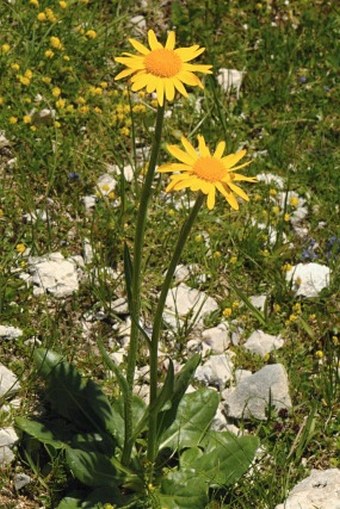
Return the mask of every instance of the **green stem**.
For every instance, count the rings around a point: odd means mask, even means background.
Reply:
[[[162,327],[162,318],[166,299],[173,277],[176,268],[180,259],[183,249],[199,210],[203,203],[204,199],[204,195],[200,193],[187,219],[181,229],[173,255],[164,280],[158,301],[153,324],[153,330],[150,348],[150,408],[152,408],[157,397],[158,367],[158,347],[159,339]],[[157,413],[151,411],[149,419],[148,442],[147,456],[151,466],[151,469],[155,460],[156,454]]]
[[[127,375],[126,376],[129,389],[128,394],[124,401],[125,437],[122,458],[123,465],[128,465],[130,459],[133,443],[132,444],[133,426],[132,405],[133,387],[138,348],[139,331],[138,327],[140,315],[141,300],[142,255],[143,251],[144,239],[148,205],[152,194],[152,185],[159,153],[160,149],[165,104],[162,106],[158,106],[156,124],[151,154],[148,168],[143,185],[138,212],[134,243],[132,275],[131,290],[132,295],[130,312],[132,316],[129,350],[128,355]]]

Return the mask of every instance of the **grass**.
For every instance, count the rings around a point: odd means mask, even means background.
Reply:
[[[253,161],[249,174],[271,172],[284,177],[285,189],[296,191],[308,203],[307,238],[298,238],[283,213],[295,211],[289,203],[286,210],[273,210],[277,188],[260,183],[248,190],[252,200],[235,214],[220,200],[213,214],[203,209],[184,253],[182,264],[197,263],[207,276],[205,283],[192,282],[218,300],[221,314],[212,318],[209,326],[220,322],[224,308],[231,307],[231,318],[244,328],[245,335],[263,326],[239,296],[265,293],[268,297],[265,332],[283,334],[286,346],[265,360],[246,353],[241,347],[235,348],[237,366],[257,370],[267,363],[282,362],[288,371],[293,407],[289,415],[269,416],[267,422],[245,422],[244,426],[260,437],[265,457],[232,491],[223,494],[223,508],[274,508],[310,469],[336,467],[339,427],[336,421],[339,397],[339,323],[335,322],[339,307],[339,242],[331,239],[338,234],[340,174],[336,167],[336,18],[334,6],[329,1],[261,2],[192,2],[175,1],[160,10],[157,2],[149,2],[144,13],[148,25],[161,34],[175,25],[180,46],[195,43],[206,46],[202,61],[214,64],[215,74],[221,66],[247,71],[239,100],[234,93],[225,95],[213,78],[206,79],[204,95],[193,92],[188,101],[179,100],[171,107],[172,115],[166,122],[163,140],[176,143],[182,133],[193,138],[199,131],[212,145],[225,138],[230,152],[244,145]],[[138,177],[142,172],[147,158],[136,158],[136,149],[149,147],[155,104],[142,94],[130,96],[123,86],[112,80],[119,69],[112,58],[128,48],[127,39],[134,30],[129,20],[140,12],[133,2],[79,1],[63,3],[40,1],[38,7],[31,2],[0,3],[1,34],[0,47],[0,126],[10,144],[0,149],[0,303],[1,323],[20,327],[24,334],[19,340],[0,343],[1,361],[21,378],[21,407],[13,411],[13,415],[26,415],[41,408],[41,389],[31,363],[33,344],[26,341],[32,336],[76,362],[82,372],[109,383],[96,348],[96,337],[116,340],[112,326],[117,319],[109,310],[110,300],[122,294],[122,282],[106,278],[105,266],[121,272],[124,242],[132,243],[139,191]],[[84,239],[90,240],[95,259],[86,269],[89,275],[75,295],[64,300],[35,296],[17,275],[27,267],[27,256],[60,251],[66,256],[81,254]],[[164,182],[159,179],[150,218],[143,308],[146,323],[154,306],[161,274],[171,252],[179,224],[186,218],[187,209],[177,207],[179,197],[163,197]],[[66,473],[58,457],[48,466],[44,461],[34,467],[20,449],[13,467],[3,470],[0,479],[0,506],[8,509],[19,505],[11,482],[14,471],[26,471],[34,480],[21,492],[22,507],[53,507],[62,494]],[[329,266],[332,272],[330,287],[313,299],[298,299],[285,283],[284,265],[300,263],[312,238],[317,242],[316,261]],[[106,171],[106,164],[133,165],[136,179],[129,185],[121,179],[113,196],[99,197],[92,214],[84,210],[83,195],[95,194],[96,179]],[[82,319],[101,308],[107,311],[105,321],[95,321],[87,338],[82,333]],[[269,244],[267,230],[261,231],[252,223],[254,219],[276,228],[280,233],[274,245]],[[178,361],[186,354],[184,333],[178,335]],[[39,210],[46,212],[46,220],[24,221],[24,214],[38,214]],[[38,111],[52,108],[55,113],[42,121]],[[0,413],[1,425],[8,425],[9,417]],[[38,13],[44,13],[46,20],[38,21]],[[195,102],[202,97],[200,112]],[[144,31],[133,35],[145,39]],[[103,275],[94,277],[94,268]],[[27,249],[20,254],[21,243]]]

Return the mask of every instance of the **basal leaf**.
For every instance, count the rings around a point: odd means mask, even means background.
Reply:
[[[108,457],[103,454],[96,452],[86,452],[79,449],[66,448],[66,460],[69,467],[72,471],[75,477],[85,485],[93,487],[104,487],[117,488],[117,471]]]
[[[219,397],[216,391],[208,389],[201,389],[184,396],[179,406],[175,422],[164,433],[161,438],[160,449],[167,447],[173,450],[179,450],[185,447],[195,447],[200,443],[208,429],[217,409],[219,401]]]
[[[17,417],[15,421],[17,426],[31,436],[35,438],[41,442],[52,446],[56,449],[60,449],[66,446],[64,442],[57,438],[55,434],[44,424],[36,421],[31,420],[21,417]]]
[[[182,470],[170,471],[163,478],[159,489],[157,490],[156,495],[159,500],[159,506],[163,509],[204,509],[208,501],[208,486],[202,482],[198,482],[195,471],[191,469],[186,469]]]

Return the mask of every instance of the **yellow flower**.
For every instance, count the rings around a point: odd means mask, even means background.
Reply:
[[[210,210],[215,206],[215,198],[216,190],[220,192],[225,198],[231,207],[235,210],[239,210],[239,205],[236,199],[235,194],[249,202],[249,196],[239,187],[234,183],[239,181],[256,182],[256,177],[247,177],[237,173],[235,171],[250,164],[250,161],[237,166],[237,164],[244,156],[247,151],[244,150],[222,157],[226,145],[224,141],[218,143],[215,153],[211,154],[205,142],[203,136],[198,136],[198,152],[186,138],[182,137],[181,141],[185,151],[181,150],[177,145],[167,145],[168,150],[172,156],[178,159],[181,163],[171,163],[163,165],[157,170],[161,172],[177,173],[171,176],[171,183],[166,187],[166,192],[181,190],[185,188],[189,188],[193,191],[200,191],[207,195],[207,205]]]
[[[319,350],[315,352],[315,356],[320,359],[322,359],[324,356],[324,352],[321,350]]]
[[[0,219],[4,217],[4,212],[1,208],[0,211]]]
[[[61,94],[61,90],[60,88],[56,86],[57,87],[53,87],[52,90],[52,95],[55,97],[59,97]]]
[[[280,214],[280,210],[279,206],[273,206],[272,208],[272,212],[276,215],[279,215]]]
[[[92,29],[88,30],[85,34],[85,36],[89,39],[95,39],[97,36],[97,34],[95,30]]]
[[[39,6],[39,1],[37,0],[30,0],[29,3],[34,6],[37,7]]]
[[[277,190],[273,188],[272,187],[269,191],[270,196],[275,197],[277,194]]]
[[[5,103],[5,99],[2,97],[0,97],[0,106],[1,106]]]
[[[229,262],[230,260],[230,263],[234,265],[236,264],[238,260],[237,256],[231,256]]]
[[[44,54],[46,58],[53,58],[54,54],[55,53],[51,50],[50,49],[46,50]]]
[[[292,196],[289,201],[289,203],[292,207],[296,208],[298,206],[299,202],[299,198],[295,196]]]
[[[58,129],[59,128],[61,127],[61,123],[59,121],[55,121],[54,123],[54,127]]]
[[[1,53],[6,54],[10,51],[10,45],[6,43],[2,45],[1,48]]]
[[[197,44],[187,48],[179,48],[175,49],[175,34],[173,31],[169,32],[165,46],[159,42],[153,30],[148,30],[148,41],[150,49],[134,39],[129,39],[130,44],[139,52],[139,56],[124,52],[124,56],[115,58],[116,62],[120,63],[128,67],[118,74],[114,79],[117,80],[131,76],[132,87],[132,91],[138,91],[144,88],[150,93],[156,91],[157,99],[160,106],[162,106],[164,101],[164,96],[171,102],[174,98],[176,90],[185,97],[189,96],[183,84],[203,88],[203,84],[193,72],[200,72],[206,74],[210,74],[212,65],[200,65],[187,63],[202,54],[205,48],[200,48]]]
[[[18,63],[13,63],[12,62],[11,67],[12,70],[17,72],[18,70],[19,72],[20,66]]]
[[[54,13],[52,9],[48,8],[46,8],[45,11],[46,16],[49,21],[52,22],[52,23],[57,21],[57,18]]]
[[[63,109],[65,107],[66,101],[66,100],[61,98],[57,100],[55,104],[58,109]]]
[[[16,245],[16,250],[18,254],[22,254],[26,251],[27,247],[22,243],[20,243]]]
[[[46,84],[50,84],[52,80],[51,77],[45,76],[43,78],[42,76],[42,81]]]
[[[275,302],[273,306],[273,310],[275,313],[279,313],[281,310],[281,305],[276,303]]]
[[[26,124],[30,124],[32,121],[32,117],[29,115],[24,115],[23,120],[24,123]]]
[[[37,16],[37,20],[41,22],[45,22],[47,19],[47,17],[45,13],[43,12],[39,12]]]
[[[27,76],[19,76],[18,78],[21,84],[25,86],[29,86],[31,81]]]
[[[282,266],[281,270],[284,272],[287,272],[291,270],[293,268],[291,264],[287,263],[286,263]]]
[[[27,69],[24,74],[24,76],[31,80],[33,76],[33,72],[29,69]]]
[[[232,314],[232,309],[229,307],[228,307],[224,309],[222,314],[223,314],[224,317],[227,318],[231,316]]]
[[[284,220],[285,222],[289,222],[289,221],[291,217],[289,213],[285,213],[284,216]]]
[[[59,0],[59,5],[61,9],[66,9],[67,7],[68,6],[66,1],[61,0],[60,2]]]
[[[61,50],[62,48],[63,50],[63,45],[61,41],[58,37],[54,36],[51,36],[50,39],[50,44],[53,48]]]
[[[18,120],[18,118],[14,116],[11,116],[9,119],[9,123],[13,125],[17,124]]]

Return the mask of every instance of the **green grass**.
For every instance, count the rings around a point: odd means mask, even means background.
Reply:
[[[219,323],[224,308],[231,307],[233,318],[249,333],[262,325],[247,306],[232,304],[240,300],[234,286],[247,296],[262,293],[268,294],[265,331],[284,335],[286,345],[267,360],[252,356],[239,347],[235,348],[237,367],[255,370],[272,361],[283,363],[288,371],[293,408],[289,415],[270,416],[265,423],[248,422],[243,425],[261,438],[264,456],[253,472],[229,492],[222,492],[223,507],[237,509],[271,509],[284,500],[289,488],[308,475],[309,469],[336,466],[338,427],[336,420],[339,397],[339,323],[335,320],[339,310],[339,246],[330,250],[330,238],[338,234],[340,174],[337,167],[335,98],[336,94],[336,16],[331,2],[299,0],[293,2],[203,1],[174,2],[162,10],[152,1],[146,11],[147,25],[164,37],[166,30],[175,26],[179,45],[201,44],[207,49],[200,61],[214,64],[215,75],[220,67],[247,70],[240,98],[222,93],[214,77],[206,78],[204,93],[194,90],[188,100],[175,101],[165,125],[164,142],[176,142],[182,134],[194,139],[199,131],[212,145],[224,138],[230,152],[244,145],[253,161],[248,174],[271,172],[282,176],[288,188],[297,192],[308,201],[308,239],[299,239],[281,213],[273,214],[272,190],[263,184],[247,187],[252,200],[235,213],[220,199],[214,212],[202,210],[183,255],[182,263],[198,263],[208,280],[197,286],[218,300],[221,312],[206,325]],[[0,129],[11,143],[0,150],[0,305],[1,323],[20,327],[25,333],[18,341],[0,343],[1,362],[21,377],[22,406],[13,413],[22,416],[42,408],[42,391],[31,363],[33,346],[25,341],[34,335],[46,346],[65,354],[85,373],[110,384],[94,342],[99,335],[107,344],[116,317],[95,323],[87,340],[81,334],[81,321],[89,310],[109,309],[110,300],[121,294],[122,281],[108,281],[104,276],[84,281],[78,293],[62,302],[50,297],[34,297],[16,272],[26,268],[28,251],[20,255],[15,247],[23,243],[33,256],[61,250],[65,256],[81,254],[84,238],[89,239],[95,252],[92,267],[122,269],[124,241],[132,245],[139,192],[137,182],[119,185],[112,199],[99,199],[92,214],[86,213],[82,196],[95,193],[96,179],[105,172],[105,163],[132,164],[138,177],[146,161],[135,160],[135,142],[146,148],[150,144],[155,104],[142,95],[130,97],[123,83],[112,81],[118,70],[113,57],[127,50],[132,28],[128,20],[138,13],[134,2],[106,1],[70,2],[65,10],[56,2],[41,1],[38,8],[24,0],[0,4],[1,33],[0,46]],[[179,196],[164,200],[164,181],[159,179],[150,214],[143,310],[146,322],[151,315],[163,272],[187,210],[174,208]],[[7,488],[15,470],[28,472],[35,480],[23,490],[24,507],[53,507],[62,494],[65,478],[63,466],[56,457],[49,468],[41,463],[32,472],[21,448],[12,469],[6,469],[0,476],[0,506],[8,509],[16,506],[16,493]],[[314,299],[297,299],[285,283],[283,265],[298,263],[311,238],[317,242],[317,261],[332,269],[331,286]],[[254,219],[270,224],[285,234],[271,247],[265,234],[252,225]],[[27,224],[22,215],[41,209],[47,212],[47,220]],[[184,332],[176,337],[180,348],[173,353],[179,362],[186,354]],[[44,123],[37,118],[42,108],[54,108],[56,117]],[[37,15],[47,7],[53,9],[56,20],[37,21]],[[51,48],[51,36],[59,38],[64,49]],[[301,303],[297,321],[288,319]],[[203,239],[206,231],[210,238],[210,254]],[[200,113],[194,108],[196,99],[202,98]],[[1,424],[7,425],[10,418],[0,413]],[[90,29],[97,33],[94,39],[86,35]],[[47,49],[55,52],[51,59],[45,56]],[[168,158],[164,149],[161,156],[163,162]]]

